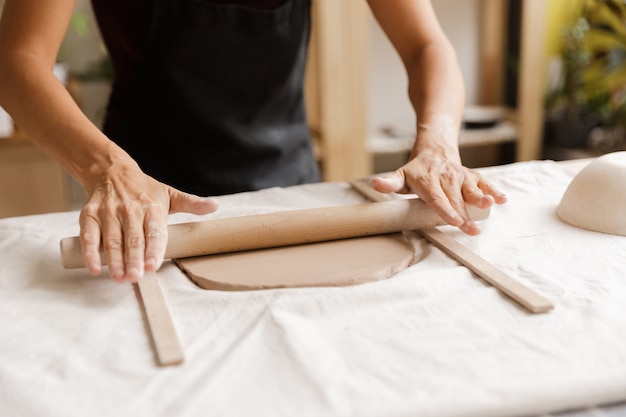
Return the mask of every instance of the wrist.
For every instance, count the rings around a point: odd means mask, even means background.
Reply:
[[[107,183],[116,182],[118,178],[127,178],[132,176],[134,172],[141,172],[137,163],[124,151],[112,142],[107,145],[104,152],[99,153],[97,157],[92,160],[83,171],[80,180],[81,183],[90,196],[96,189],[100,188]]]
[[[460,163],[460,156],[458,146],[458,137],[460,129],[460,121],[452,116],[445,114],[437,114],[418,124],[416,137],[412,152],[412,157],[419,155],[433,157],[443,160],[451,160]]]

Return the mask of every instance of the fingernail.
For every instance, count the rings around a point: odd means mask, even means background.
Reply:
[[[137,282],[140,277],[142,276],[143,272],[140,268],[136,267],[131,267],[127,272],[127,276],[129,281],[133,283]]]
[[[119,283],[123,282],[124,278],[124,274],[123,270],[119,269],[121,270],[116,270],[111,273],[111,277],[115,282]]]
[[[156,260],[153,258],[149,258],[145,260],[145,269],[148,270],[152,270],[154,267],[156,263]]]
[[[148,271],[155,271],[157,268],[158,263],[156,259],[157,258],[151,257],[145,260],[145,270]]]
[[[480,207],[483,208],[488,208],[492,206],[495,202],[495,198],[489,195],[485,195],[481,200]]]
[[[473,221],[468,221],[460,227],[461,231],[470,235],[476,235],[480,233],[480,229],[477,224]]]

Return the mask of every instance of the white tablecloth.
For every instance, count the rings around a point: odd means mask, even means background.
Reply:
[[[465,236],[451,228],[443,228],[471,249],[551,299],[557,306],[549,315],[530,315],[428,243],[418,242],[418,263],[389,280],[354,287],[268,290],[253,292],[220,292],[199,289],[169,261],[158,273],[186,355],[186,362],[179,367],[157,368],[133,286],[113,284],[106,276],[92,278],[83,270],[64,270],[60,265],[58,246],[60,238],[78,234],[77,211],[0,220],[0,417],[172,416],[507,416],[536,414],[626,400],[626,238],[576,229],[558,220],[554,210],[575,171],[568,165],[548,161],[521,163],[483,170],[486,175],[509,195],[508,204],[494,208],[479,237]],[[222,197],[219,213],[208,216],[173,215],[171,221],[176,222],[363,201],[343,183],[327,183]]]

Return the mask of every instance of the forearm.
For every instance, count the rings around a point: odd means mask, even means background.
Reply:
[[[429,42],[425,44],[415,53],[411,59],[405,62],[409,80],[409,96],[416,115],[417,132],[414,153],[428,149],[439,148],[445,151],[447,157],[458,158],[458,137],[465,100],[465,90],[455,52],[446,39]]]
[[[387,0],[368,0],[372,10],[398,52],[405,66],[409,80],[409,96],[416,115],[417,134],[409,161],[390,175],[372,179],[372,185],[377,191],[385,193],[396,192],[415,193],[431,205],[445,221],[469,234],[478,234],[480,230],[470,217],[466,208],[466,204],[486,208],[495,202],[499,204],[506,202],[506,197],[482,178],[479,174],[461,166],[458,146],[458,137],[464,106],[464,86],[455,52],[440,26],[430,0],[394,0],[392,8]]]
[[[134,164],[130,157],[112,142],[85,116],[63,85],[57,80],[48,64],[34,56],[17,52],[4,58],[4,64],[0,70],[0,105],[9,111],[17,123],[33,142],[58,162],[71,175],[89,191],[93,189],[106,169],[114,164]]]

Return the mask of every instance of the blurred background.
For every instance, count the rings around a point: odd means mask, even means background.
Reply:
[[[624,149],[626,121],[626,1],[620,0],[432,0],[441,23],[457,52],[466,86],[466,109],[460,143],[464,163],[474,168],[534,159],[562,160],[597,156],[607,152]],[[396,169],[407,159],[415,132],[415,120],[406,92],[407,78],[400,60],[369,11],[364,0],[313,0],[313,28],[307,77],[307,105],[317,156],[326,181],[340,181]],[[79,209],[86,200],[82,189],[51,160],[34,146],[4,111],[0,110],[0,217]],[[93,16],[89,0],[78,0],[73,18],[58,57],[55,71],[87,116],[100,127],[102,122],[112,77],[111,67]]]

